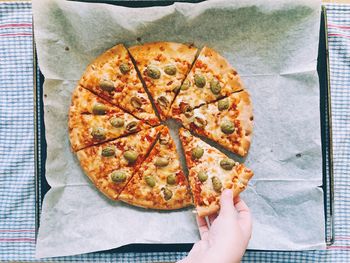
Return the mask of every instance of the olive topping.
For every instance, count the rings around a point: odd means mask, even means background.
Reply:
[[[164,72],[168,75],[175,75],[177,71],[177,69],[175,65],[169,64],[171,65],[167,65],[164,69]]]
[[[102,149],[102,151],[101,155],[104,157],[111,157],[115,155],[115,148],[112,146],[107,146],[106,148]]]
[[[226,134],[232,134],[235,130],[235,128],[232,122],[230,121],[224,121],[221,125],[221,131]]]
[[[187,118],[189,118],[193,116],[194,115],[193,108],[189,105],[187,105],[183,107],[182,111]]]
[[[126,63],[121,63],[119,66],[119,68],[122,74],[125,74],[129,72],[130,70],[130,68],[128,64]]]
[[[170,138],[168,134],[165,135],[161,134],[159,138],[159,143],[163,145],[165,145],[169,143]]]
[[[158,104],[162,107],[165,108],[167,108],[169,104],[169,102],[165,96],[160,96],[157,100]]]
[[[200,171],[199,171],[197,176],[200,182],[205,182],[208,178],[208,176],[206,172],[202,170]]]
[[[161,74],[160,70],[157,67],[150,65],[147,68],[147,74],[150,78],[155,79],[159,79]]]
[[[221,192],[222,186],[222,184],[220,180],[217,176],[213,176],[212,179],[212,183],[213,187],[216,192]]]
[[[156,183],[154,177],[152,176],[145,176],[144,179],[148,186],[153,187],[154,187]]]
[[[179,89],[180,91],[181,86],[177,85],[179,86],[175,86],[172,90],[174,93],[178,93]]]
[[[202,129],[203,128],[207,125],[207,121],[199,117],[195,117],[194,121],[193,122],[195,126]]]
[[[101,80],[99,84],[101,89],[105,91],[110,92],[114,90],[115,89],[114,84],[113,82],[109,80],[104,79],[102,80]]]
[[[219,94],[221,90],[221,86],[219,81],[216,79],[212,79],[210,82],[210,90],[211,90],[213,94],[217,95]]]
[[[190,86],[190,81],[186,79],[182,84],[180,88],[182,90],[188,90]]]
[[[198,88],[202,88],[206,85],[206,81],[204,77],[205,76],[203,76],[199,74],[195,74],[194,76],[194,80],[195,84]]]
[[[92,137],[97,140],[104,140],[106,138],[105,131],[102,127],[93,127],[91,133]]]
[[[171,199],[173,195],[172,191],[169,189],[165,187],[163,189],[162,187],[163,195],[164,195],[164,199],[167,201]]]
[[[166,158],[162,157],[158,157],[155,161],[155,163],[154,161],[155,166],[160,167],[164,167],[168,165],[169,164],[169,160]]]
[[[134,132],[138,130],[138,123],[137,121],[133,121],[129,123],[126,125],[126,130],[130,132]]]
[[[100,103],[96,103],[93,105],[92,112],[93,114],[98,115],[105,115],[108,109],[109,108],[105,105]]]
[[[218,110],[221,111],[225,110],[229,108],[229,100],[230,99],[227,98],[223,99],[219,101],[218,102]]]
[[[110,124],[114,127],[119,128],[124,126],[124,120],[121,118],[116,117],[112,117],[110,120]]]
[[[139,109],[140,109],[142,105],[142,101],[137,97],[135,97],[135,96],[131,98],[130,101],[131,104],[134,108]]]
[[[123,171],[115,171],[110,174],[110,176],[111,180],[116,183],[118,183],[125,182],[127,177],[127,174]]]
[[[174,185],[176,182],[176,175],[174,174],[170,174],[172,175],[168,175],[167,178],[167,184],[172,185]]]
[[[130,163],[134,163],[137,159],[138,157],[138,153],[132,150],[129,150],[125,151],[123,155],[126,160]]]
[[[204,152],[204,149],[201,148],[197,146],[198,147],[193,148],[192,151],[192,157],[195,159],[199,159],[203,156]]]
[[[225,158],[220,161],[220,166],[225,170],[232,170],[232,169],[235,165],[236,164],[235,161],[232,160],[228,158]]]

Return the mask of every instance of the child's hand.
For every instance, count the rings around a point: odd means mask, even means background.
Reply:
[[[235,199],[235,204],[233,204],[232,191],[230,190],[225,190],[221,196],[221,208],[219,214],[220,215],[210,216],[209,219],[211,226],[209,230],[204,218],[197,217],[197,220],[201,237],[201,240],[194,244],[194,245],[187,257],[180,261],[179,263],[230,263],[239,262],[243,256],[251,236],[252,227],[251,216],[249,209],[245,203],[239,197]]]

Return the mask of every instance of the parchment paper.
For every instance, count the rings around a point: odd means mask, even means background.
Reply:
[[[207,45],[219,51],[238,71],[252,97],[255,123],[251,148],[245,164],[254,170],[255,175],[246,191],[241,195],[251,209],[254,221],[253,233],[249,249],[288,250],[317,249],[325,247],[324,234],[323,193],[319,187],[322,183],[322,162],[320,137],[319,86],[316,70],[320,9],[320,2],[305,0],[268,1],[262,0],[209,1],[195,4],[179,3],[165,7],[139,8],[129,8],[100,4],[88,4],[62,1],[45,1],[33,0],[35,36],[40,67],[45,77],[44,92],[44,103],[47,149],[46,178],[52,188],[44,198],[37,244],[36,257],[45,257],[70,255],[108,249],[132,243],[185,243],[198,241],[199,237],[194,215],[190,209],[173,212],[160,212],[135,208],[122,203],[109,201],[99,193],[83,173],[74,155],[70,150],[67,131],[67,115],[72,91],[87,65],[101,53],[119,42],[129,46],[142,42],[159,41],[193,42],[198,48]]]

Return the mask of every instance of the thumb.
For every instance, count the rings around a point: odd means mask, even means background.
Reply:
[[[231,189],[225,189],[221,195],[220,200],[221,207],[220,209],[220,213],[218,214],[222,215],[231,214],[231,215],[236,212],[233,202],[233,193]]]

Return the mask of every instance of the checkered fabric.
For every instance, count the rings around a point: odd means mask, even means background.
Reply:
[[[35,209],[34,156],[34,112],[33,73],[32,18],[30,2],[0,2],[0,261],[34,261],[35,239]],[[334,156],[335,196],[335,243],[326,250],[322,251],[279,252],[257,251],[248,251],[243,258],[243,262],[350,262],[350,165],[350,103],[350,5],[333,5],[327,5],[328,23],[328,34],[330,61]],[[184,257],[187,253],[125,253],[121,254],[99,253],[92,253],[77,256],[49,259],[45,261],[90,262],[154,262],[175,261]]]

